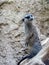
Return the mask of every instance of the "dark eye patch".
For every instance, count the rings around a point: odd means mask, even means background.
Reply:
[[[25,18],[29,19],[31,17],[29,16],[25,17]]]

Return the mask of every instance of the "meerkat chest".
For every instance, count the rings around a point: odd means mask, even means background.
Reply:
[[[28,35],[32,34],[32,28],[30,24],[25,24],[25,31],[26,35]]]

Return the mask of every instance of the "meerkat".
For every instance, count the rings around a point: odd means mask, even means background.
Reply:
[[[28,55],[24,57],[19,61],[17,65],[20,65],[21,62],[26,59],[30,59],[36,55],[42,48],[39,37],[38,38],[38,34],[36,30],[36,27],[32,24],[34,17],[32,14],[29,14],[25,15],[26,16],[22,19],[22,23],[23,21],[25,25],[26,39],[26,44],[28,45],[32,45],[31,51]]]

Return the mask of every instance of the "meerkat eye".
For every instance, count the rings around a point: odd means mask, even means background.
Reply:
[[[29,16],[25,17],[25,18],[29,19],[31,17]]]
[[[32,18],[32,15],[31,16]]]

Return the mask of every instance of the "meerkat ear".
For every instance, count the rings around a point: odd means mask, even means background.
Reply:
[[[24,18],[21,20],[24,21]]]

